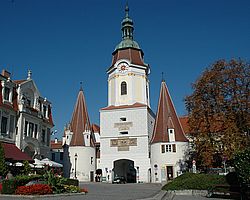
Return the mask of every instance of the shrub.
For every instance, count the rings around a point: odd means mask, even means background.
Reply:
[[[218,175],[204,174],[200,174],[186,173],[176,178],[171,182],[168,183],[161,189],[166,190],[183,190],[187,189],[200,190],[208,190],[212,188],[214,184],[227,184],[225,177],[225,176]]]
[[[37,175],[28,176],[26,175],[19,175],[21,176],[17,176],[13,179],[5,180],[3,180],[2,185],[2,193],[5,194],[14,194],[16,189],[17,189],[18,186],[23,186],[28,183],[28,182],[33,180],[37,180],[43,176]]]
[[[25,186],[20,186],[16,189],[15,194],[20,195],[37,195],[52,194],[52,190],[50,186],[45,184],[33,184],[35,185]]]
[[[70,185],[79,186],[79,180],[75,179],[65,179],[63,182],[64,185]]]
[[[16,180],[14,179],[10,179],[8,180],[3,180],[2,185],[2,194],[14,194],[17,186],[16,184]]]
[[[2,193],[2,183],[0,183],[0,193]]]
[[[40,175],[34,175],[30,176],[26,175],[20,175],[15,177],[16,183],[17,188],[19,186],[23,186],[27,184],[29,182],[33,180],[37,180],[42,178],[42,176]]]
[[[81,190],[78,186],[70,185],[64,185],[65,192],[70,193],[79,193]]]
[[[249,185],[250,183],[250,152],[250,148],[247,149],[241,152],[236,153],[233,160],[234,160],[234,166],[240,182],[243,185]]]
[[[23,170],[21,172],[22,174],[27,175],[31,172],[31,168],[28,161],[26,160],[24,161],[23,162]]]
[[[63,184],[66,180],[66,178],[55,176],[55,175],[52,170],[47,171],[44,175],[44,178],[46,181],[48,185],[52,187],[54,193],[61,193],[65,192],[64,184]]]
[[[5,162],[4,148],[3,147],[1,141],[0,144],[0,176],[6,177],[4,176],[7,174],[8,170],[7,166]]]

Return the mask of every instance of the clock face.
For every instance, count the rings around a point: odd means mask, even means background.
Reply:
[[[124,63],[121,63],[118,67],[119,72],[124,73],[128,70],[129,67]]]
[[[124,65],[122,65],[121,68],[122,71],[126,70],[126,66]]]

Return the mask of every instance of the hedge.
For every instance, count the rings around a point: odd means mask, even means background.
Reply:
[[[207,190],[211,189],[214,185],[219,184],[228,184],[226,180],[226,177],[221,175],[207,174],[198,174],[190,173],[186,173],[176,178],[171,182],[168,183],[161,189],[166,190],[190,190],[188,189],[197,190]]]

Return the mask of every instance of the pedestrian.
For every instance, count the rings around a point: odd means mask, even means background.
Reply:
[[[14,178],[13,173],[12,175],[11,171],[8,171],[7,176],[6,174],[6,179],[8,179],[9,180]]]

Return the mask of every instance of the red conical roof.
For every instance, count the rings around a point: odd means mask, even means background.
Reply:
[[[72,117],[71,123],[70,124],[70,128],[73,133],[72,139],[70,145],[73,146],[85,146],[84,138],[83,133],[84,131],[88,130],[90,131],[91,129],[87,108],[84,95],[82,89],[79,92]]]
[[[154,129],[153,135],[151,141],[151,143],[164,142],[169,142],[168,131],[168,129],[174,129],[175,137],[175,141],[186,142],[188,141],[184,134],[184,132],[182,128],[176,112],[168,90],[165,82],[163,81],[162,80],[161,87],[160,96],[159,98],[157,114]]]

